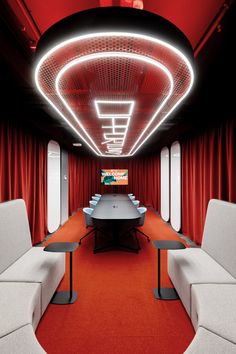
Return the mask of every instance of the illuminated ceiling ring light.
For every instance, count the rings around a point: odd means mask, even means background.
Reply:
[[[60,98],[64,105],[73,117],[79,124],[96,149],[101,156],[107,156],[101,153],[99,149],[91,137],[86,131],[78,118],[72,109],[66,101],[62,95],[59,88],[61,79],[62,79],[64,74],[71,68],[76,65],[86,62],[90,60],[94,60],[102,58],[110,58],[115,57],[122,58],[126,58],[138,60],[154,66],[164,72],[168,79],[170,84],[170,88],[168,93],[166,97],[163,101],[159,106],[141,134],[138,139],[138,142],[151,124],[159,112],[164,106],[173,92],[173,79],[168,69],[164,66],[158,62],[152,59],[135,54],[131,53],[121,53],[123,52],[113,53],[105,52],[103,53],[98,53],[85,56],[74,60],[69,63],[63,67],[61,71],[57,74],[55,85],[57,94],[59,98]],[[132,103],[130,111],[132,112],[133,106]],[[126,130],[124,141],[125,140],[127,132]]]
[[[93,136],[94,127],[84,123],[83,114],[74,112],[72,108],[73,99],[66,101],[60,91],[60,80],[69,68],[86,60],[91,62],[97,58],[105,61],[107,57],[119,58],[136,59],[147,63],[154,62],[163,67],[170,75],[172,82],[172,93],[169,97],[169,103],[166,99],[166,90],[157,92],[157,96],[164,98],[160,102],[158,109],[148,120],[148,124],[140,130],[131,135],[126,128],[125,135],[126,141],[113,141],[119,151],[118,156],[133,156],[158,128],[186,97],[192,88],[194,80],[194,74],[191,60],[192,54],[188,41],[172,24],[156,15],[132,9],[112,8],[89,10],[72,16],[73,20],[71,26],[64,26],[70,19],[62,21],[64,25],[63,30],[65,34],[64,40],[51,46],[46,52],[44,47],[47,39],[53,39],[55,44],[58,25],[49,31],[49,37],[47,33],[40,42],[37,51],[40,58],[35,70],[35,82],[39,91],[47,101],[96,155],[107,156],[104,150],[106,144],[110,146],[111,142],[104,144],[104,137],[108,138],[110,133],[104,133],[104,129],[111,129],[116,132],[117,136],[122,135],[117,131],[125,129],[124,124],[118,128],[114,120],[119,118],[114,115],[111,119],[111,125],[100,125],[96,132],[96,136]],[[120,93],[113,93],[113,97],[95,92],[94,97],[88,108],[93,115],[93,122],[97,126],[98,122],[94,121],[95,117],[101,119],[109,118],[106,114],[102,116],[98,111],[98,107],[94,109],[94,101],[133,101],[139,104],[137,97],[132,96],[129,92],[124,92],[124,98]],[[83,20],[89,17],[92,24],[91,33],[84,33],[87,21]],[[176,32],[180,43],[179,49],[173,45]],[[136,108],[132,118],[132,131],[134,131],[134,125],[136,121],[137,111]],[[163,33],[168,29],[171,38],[166,40]],[[157,26],[158,21],[164,37],[160,38]],[[69,75],[64,79],[71,81]],[[167,102],[168,106],[163,105],[163,101]],[[130,113],[128,123],[130,123],[131,115]],[[101,23],[104,28],[101,32]],[[103,21],[105,16],[108,21]],[[131,99],[123,99],[127,96]],[[113,12],[115,17],[110,16]],[[69,33],[66,28],[70,28]],[[123,149],[121,153],[121,145]]]

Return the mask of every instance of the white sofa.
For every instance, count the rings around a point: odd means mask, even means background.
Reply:
[[[225,340],[225,339],[202,327],[199,327],[193,340],[190,345],[187,349],[184,354],[194,354],[198,353],[205,354],[235,354],[236,352],[236,348],[235,344],[234,344],[229,341]]]
[[[43,251],[43,247],[32,247],[31,237],[30,232],[26,208],[23,200],[19,199],[0,204],[0,308],[0,354],[13,354],[46,353],[35,338],[34,331],[38,324],[65,272],[65,257],[64,253],[48,253]]]
[[[196,332],[194,339],[185,353],[202,353],[206,354],[215,353],[236,353],[236,204],[226,202],[213,199],[209,202],[205,223],[201,248],[187,248],[183,250],[168,250],[168,273],[192,322]]]

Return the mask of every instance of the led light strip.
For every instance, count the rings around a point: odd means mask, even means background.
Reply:
[[[134,155],[147,140],[156,130],[173,111],[183,100],[187,96],[191,89],[193,85],[194,79],[194,75],[192,67],[189,60],[187,58],[180,50],[166,42],[160,39],[155,38],[148,36],[135,33],[117,32],[104,32],[102,33],[93,33],[85,35],[79,36],[74,37],[59,44],[49,50],[46,54],[42,56],[37,65],[35,71],[35,81],[37,88],[42,95],[67,123],[77,134],[97,155],[105,156],[107,155],[102,154],[93,140],[81,125],[74,113],[68,105],[69,110],[73,117],[79,125],[89,139],[91,141],[92,145],[85,139],[56,106],[47,96],[43,91],[40,85],[39,80],[39,72],[41,67],[46,60],[57,51],[62,48],[63,48],[72,43],[76,43],[86,39],[98,38],[107,37],[117,37],[142,39],[166,48],[175,53],[178,58],[181,58],[188,68],[190,75],[190,83],[188,88],[181,98],[177,101],[167,114],[157,124],[138,146],[137,145],[140,141],[143,135],[146,131],[157,115],[163,107],[163,101],[162,103],[149,122],[149,125],[142,132],[138,139],[130,150],[128,155],[121,155],[124,156],[130,156]],[[108,54],[105,52],[103,53],[98,53],[85,56],[81,57],[82,58],[94,56],[98,55],[103,55]],[[140,57],[146,58],[147,62],[152,61],[161,65],[158,61],[145,56]],[[113,54],[120,56],[121,52],[113,52],[109,54]],[[127,53],[123,53],[124,54],[129,56],[131,55],[135,56],[138,54]],[[171,77],[172,81],[172,91],[173,89],[173,80],[171,74],[169,73]],[[167,72],[167,68],[163,66]],[[71,110],[73,113],[72,115]]]
[[[56,81],[55,85],[57,94],[61,100],[64,105],[78,124],[81,126],[83,130],[89,138],[90,140],[99,152],[102,157],[107,155],[102,154],[97,146],[93,140],[86,131],[83,126],[79,119],[66,101],[63,97],[60,91],[60,82],[67,71],[74,66],[88,61],[93,60],[104,58],[119,58],[134,59],[152,65],[161,70],[162,70],[167,77],[169,81],[170,85],[169,91],[166,97],[162,102],[143,131],[141,135],[143,135],[149,127],[160,111],[164,106],[172,95],[173,91],[174,84],[172,76],[169,70],[162,64],[155,60],[145,56],[137,54],[132,53],[120,52],[104,52],[98,53],[83,56],[74,60],[70,62],[61,69],[56,77]],[[127,155],[121,155],[125,157],[130,155],[130,153]]]
[[[113,125],[109,126],[102,126],[102,129],[111,129],[112,131],[113,132],[108,134],[112,135],[116,137],[110,138],[106,141],[101,144],[107,144],[107,149],[109,150],[104,153],[111,154],[121,155],[122,151],[122,147],[124,146],[127,133],[134,106],[134,101],[127,101],[107,100],[95,100],[94,102],[96,111],[99,119],[111,119]],[[126,114],[122,113],[123,114],[107,113],[105,114],[100,112],[99,107],[99,105],[113,105],[121,106],[128,105],[130,106],[129,110]],[[116,119],[126,119],[128,124],[124,125],[116,125],[115,122]],[[116,132],[116,128],[119,129],[125,129],[125,132],[121,133]],[[118,143],[117,142],[117,138],[122,141]],[[120,135],[123,135],[123,138],[119,138]],[[104,139],[106,136],[106,134],[104,134]]]
[[[114,117],[118,117],[123,118],[121,117],[131,116],[133,112],[134,105],[134,101],[133,100],[129,101],[125,101],[109,100],[95,100],[94,102],[96,111],[99,118],[102,118],[111,117],[111,115]],[[130,105],[130,108],[127,114],[106,114],[100,112],[99,108],[99,104],[103,104],[107,105],[111,104],[111,105],[115,104],[120,105]]]

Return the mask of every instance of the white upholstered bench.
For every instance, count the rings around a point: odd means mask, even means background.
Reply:
[[[65,272],[65,254],[49,253],[43,252],[43,247],[32,247],[31,237],[30,232],[26,208],[23,200],[19,199],[0,204],[0,308],[0,353],[12,354],[45,353],[35,337],[34,332],[38,324]]]
[[[202,353],[206,354],[215,353],[236,353],[236,205],[231,203],[212,199],[209,203],[205,223],[202,244],[202,248],[189,248],[180,251],[176,250],[168,251],[168,273],[195,328],[197,334],[185,353]]]

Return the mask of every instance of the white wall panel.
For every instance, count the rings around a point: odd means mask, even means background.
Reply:
[[[47,190],[48,224],[48,229],[49,233],[53,232],[59,227],[60,223],[60,208],[61,210],[60,201],[60,145],[56,142],[51,140],[48,144],[48,149],[47,172]]]
[[[167,221],[169,220],[169,149],[165,146],[161,151],[161,215],[164,220]]]
[[[171,156],[171,218],[170,216],[172,228],[173,227],[176,231],[179,231],[181,227],[181,148],[179,142],[174,142],[171,147],[170,158]]]
[[[61,149],[61,224],[64,224],[68,219],[68,209],[69,205],[68,196],[68,154],[65,150]]]

